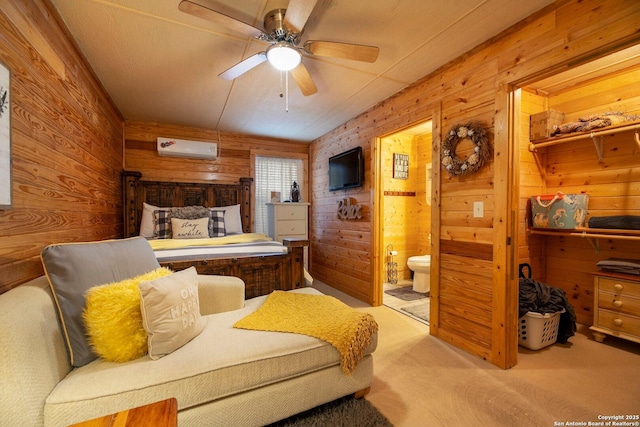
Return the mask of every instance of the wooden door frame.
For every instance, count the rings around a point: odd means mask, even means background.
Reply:
[[[603,46],[596,50],[577,57],[568,58],[554,65],[548,65],[544,69],[536,70],[525,76],[514,75],[509,71],[503,73],[496,81],[496,105],[494,149],[501,154],[494,157],[496,161],[494,175],[496,193],[500,189],[510,196],[503,201],[498,196],[495,208],[494,228],[496,232],[496,241],[501,245],[506,242],[506,248],[494,246],[494,267],[493,335],[492,350],[497,360],[491,361],[504,369],[517,365],[518,347],[518,333],[517,328],[519,299],[518,292],[518,268],[520,197],[520,170],[519,153],[520,145],[529,141],[520,141],[521,111],[521,88],[539,80],[584,64],[636,44],[640,41],[637,35],[629,39],[610,46]],[[497,328],[503,329],[503,334],[496,334]],[[502,181],[501,176],[508,177],[507,182]]]
[[[493,227],[495,235],[493,251],[492,328],[492,363],[504,369],[511,368],[517,364],[518,352],[518,314],[519,298],[515,265],[517,258],[518,238],[519,186],[518,166],[520,109],[519,93],[513,85],[503,82],[496,87],[496,111],[494,129],[494,162],[494,189],[495,199]],[[498,197],[502,193],[507,197]]]

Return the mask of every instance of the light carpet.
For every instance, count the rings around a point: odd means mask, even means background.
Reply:
[[[601,343],[595,341],[587,325],[579,325],[577,334],[566,344],[555,344],[536,351],[518,347],[518,364],[511,369],[503,370],[480,358],[429,335],[429,327],[385,306],[371,307],[316,280],[314,284],[325,293],[335,295],[363,311],[373,314],[379,325],[378,347],[374,355],[374,379],[370,393],[366,397],[397,427],[432,426],[436,427],[517,426],[548,427],[569,421],[578,425],[600,422],[603,415],[621,414],[635,416],[638,412],[638,398],[640,391],[640,344],[612,337]]]

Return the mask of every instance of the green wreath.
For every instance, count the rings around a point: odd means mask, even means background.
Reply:
[[[449,172],[452,176],[461,175],[467,175],[476,172],[490,156],[491,150],[488,140],[487,132],[478,122],[471,122],[461,125],[454,125],[447,135],[442,145],[442,157],[441,159],[442,167]],[[470,139],[474,145],[474,152],[465,159],[461,159],[456,156],[456,148],[459,142],[466,138]]]

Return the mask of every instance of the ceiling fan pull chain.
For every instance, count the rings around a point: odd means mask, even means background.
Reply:
[[[285,71],[285,109],[287,113],[289,110],[288,95],[289,89],[288,91],[289,86],[288,81],[288,77],[289,73]]]

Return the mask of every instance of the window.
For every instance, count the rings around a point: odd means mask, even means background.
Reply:
[[[281,201],[289,200],[291,186],[294,181],[301,185],[303,176],[303,160],[294,158],[284,158],[261,156],[255,155],[255,178],[254,182],[255,190],[255,233],[267,233],[267,214],[266,203],[271,202],[271,191],[280,192],[281,196]]]

